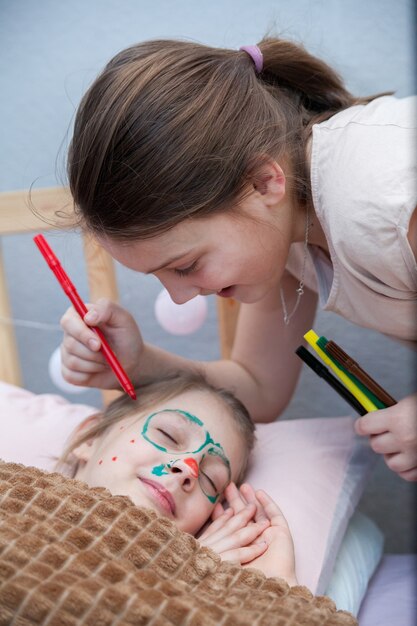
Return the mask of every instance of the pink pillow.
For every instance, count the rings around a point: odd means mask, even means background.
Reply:
[[[0,458],[8,462],[16,462],[34,466],[47,471],[53,471],[57,459],[63,451],[69,436],[78,424],[88,416],[98,410],[90,406],[78,404],[72,404],[60,396],[47,394],[37,395],[23,389],[0,381]]]
[[[247,480],[256,488],[265,489],[278,503],[287,519],[294,538],[298,581],[315,593],[323,593],[329,583],[336,557],[347,526],[363,490],[367,475],[376,457],[364,440],[354,434],[352,417],[317,418],[282,421],[257,426],[257,442]],[[70,403],[59,395],[37,395],[17,387],[0,382],[0,458],[35,466],[50,471],[55,467],[55,457],[60,455],[71,432],[84,418],[98,410],[94,407]]]
[[[336,558],[348,524],[366,484],[366,480],[376,458],[366,440],[357,436],[353,430],[354,417],[336,417],[283,420],[268,424],[257,424],[257,441],[251,465],[246,478],[255,488],[262,488],[277,502],[286,517],[294,539],[297,577],[300,584],[306,585],[314,594],[322,594],[329,583]]]

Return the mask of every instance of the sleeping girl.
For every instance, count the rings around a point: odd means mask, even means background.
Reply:
[[[137,390],[137,400],[133,401],[126,396],[116,399],[103,411],[87,418],[71,436],[70,443],[58,463],[57,470],[85,482],[91,487],[105,487],[114,495],[127,495],[136,505],[150,508],[170,519],[182,530],[196,536],[201,544],[214,550],[224,559],[260,569],[266,575],[284,578],[291,586],[296,584],[294,551],[292,538],[286,520],[275,502],[262,490],[256,491],[248,484],[239,485],[244,476],[255,437],[253,424],[245,407],[230,392],[211,386],[200,374],[181,374],[143,383]]]

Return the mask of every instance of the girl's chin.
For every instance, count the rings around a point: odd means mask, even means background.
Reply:
[[[236,286],[231,286],[224,288],[216,293],[218,294],[217,295],[221,297],[226,298],[234,297],[234,293],[236,292]]]
[[[233,297],[234,299],[242,304],[252,304],[256,303],[260,301],[267,295],[268,291],[259,287],[253,287],[255,288],[241,289],[243,290],[236,289],[233,295],[228,297]]]

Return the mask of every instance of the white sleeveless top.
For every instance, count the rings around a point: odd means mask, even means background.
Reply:
[[[321,305],[324,310],[333,311],[354,323],[406,340],[417,340],[417,264],[407,238],[410,219],[417,204],[417,139],[416,126],[417,96],[400,99],[390,96],[383,96],[366,105],[354,106],[313,127],[311,169],[312,196],[315,209],[328,243],[331,260],[318,247],[310,246],[305,279],[305,285],[319,292]],[[287,269],[300,279],[303,256],[303,242],[291,245]]]

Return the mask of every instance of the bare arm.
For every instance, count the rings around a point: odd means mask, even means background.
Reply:
[[[297,311],[290,321],[289,325],[285,325],[278,287],[275,293],[271,292],[265,300],[259,303],[241,306],[232,358],[232,362],[243,370],[239,377],[240,386],[235,388],[235,393],[246,405],[254,420],[258,422],[272,422],[286,407],[292,396],[300,373],[301,363],[294,351],[303,341],[303,334],[312,326],[317,304],[317,295],[307,289],[300,301]],[[297,280],[288,273],[283,280],[283,286],[288,311],[292,311],[296,298]],[[223,370],[222,380],[227,381],[227,372]]]
[[[103,388],[113,388],[117,386],[117,380],[100,351],[100,343],[89,325],[99,325],[135,385],[147,376],[158,376],[182,369],[202,371],[213,384],[229,389],[245,403],[254,421],[272,421],[284,410],[292,395],[298,378],[301,363],[294,353],[295,348],[302,343],[303,334],[311,327],[316,308],[317,296],[306,289],[299,306],[288,327],[284,323],[278,287],[258,303],[242,305],[240,310],[235,343],[231,359],[208,362],[198,362],[186,359],[144,343],[138,327],[132,316],[120,306],[105,299],[89,306],[84,322],[71,307],[60,321],[65,332],[61,349],[63,374],[68,381],[74,384]],[[288,311],[292,311],[296,298],[297,281],[288,274],[282,279]]]
[[[231,359],[209,362],[194,362],[163,351],[156,347],[147,345],[145,349],[146,357],[139,360],[138,376],[146,374],[154,375],[163,371],[188,368],[202,370],[213,384],[230,389],[247,407],[254,421],[263,422],[273,421],[285,408],[291,398],[299,376],[301,363],[293,351],[303,342],[303,334],[311,328],[317,305],[317,295],[306,289],[296,313],[287,327],[284,323],[278,288],[262,301],[255,304],[241,305],[235,341]],[[288,310],[292,311],[296,298],[297,280],[287,273],[283,281],[283,286]]]

